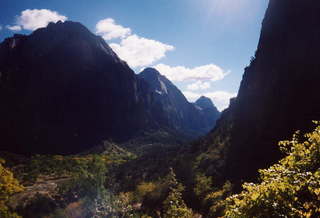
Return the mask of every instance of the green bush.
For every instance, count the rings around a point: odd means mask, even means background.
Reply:
[[[0,159],[0,217],[3,218],[19,218],[20,216],[14,212],[11,211],[7,205],[9,198],[14,194],[18,192],[23,191],[23,186],[20,185],[18,180],[14,178],[13,173],[2,165],[6,162],[2,159]]]
[[[281,160],[276,164],[265,170],[260,170],[260,175],[261,181],[259,184],[247,183],[243,184],[244,191],[240,194],[231,196],[227,200],[228,206],[226,212],[226,217],[305,217],[320,217],[320,125],[314,131],[303,136],[296,132],[291,141],[284,141],[279,143],[281,149],[287,156]]]

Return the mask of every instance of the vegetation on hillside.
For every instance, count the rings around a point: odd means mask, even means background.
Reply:
[[[231,196],[227,200],[227,205],[226,216],[229,217],[320,217],[320,125],[313,132],[303,135],[296,133],[290,141],[284,141],[279,143],[281,149],[287,156],[281,160],[276,164],[265,170],[260,170],[260,176],[261,182],[256,184],[246,182],[243,186],[244,191],[239,194]]]
[[[182,197],[182,192],[185,188],[177,181],[175,173],[174,173],[172,168],[170,168],[170,171],[168,177],[169,187],[169,191],[168,195],[166,199],[163,203],[163,217],[166,218],[191,218],[193,213],[192,212],[186,205]]]
[[[23,191],[23,186],[19,184],[18,180],[14,178],[13,173],[2,165],[6,162],[2,159],[0,159],[0,217],[5,218],[19,218],[18,214],[12,211],[8,206],[8,202],[11,196],[16,193]]]
[[[14,167],[14,170],[22,184],[25,184],[27,190],[23,191],[20,187],[18,181],[13,178],[12,173],[1,166],[2,176],[1,178],[5,183],[1,186],[3,190],[1,194],[1,211],[9,211],[6,206],[7,201],[11,198],[16,211],[23,217],[65,217],[77,210],[81,211],[83,217],[102,217],[106,215],[121,213],[121,214],[126,212],[123,208],[119,197],[113,193],[113,183],[112,178],[108,172],[113,167],[123,164],[124,160],[134,157],[130,154],[126,159],[122,155],[114,155],[111,157],[106,154],[90,154],[86,155],[74,155],[70,156],[54,155],[36,155],[31,158],[22,165]],[[12,195],[20,190],[20,194]]]
[[[284,141],[279,143],[281,150],[286,156],[268,169],[260,170],[260,179],[258,183],[244,183],[242,192],[233,194],[233,185],[228,181],[217,181],[214,176],[209,176],[199,170],[198,165],[194,162],[189,153],[178,155],[182,150],[177,146],[172,146],[168,151],[162,149],[162,145],[149,145],[158,148],[158,153],[150,152],[135,155],[114,144],[110,148],[109,143],[104,152],[93,154],[62,156],[37,155],[15,167],[11,164],[12,172],[5,166],[2,160],[0,165],[1,175],[1,184],[0,213],[1,217],[32,217],[36,213],[40,217],[67,217],[71,214],[80,213],[85,217],[163,217],[167,218],[182,217],[197,217],[198,213],[206,217],[320,217],[320,125],[312,132],[304,135],[296,133],[290,141]],[[56,188],[46,190],[46,194],[34,194],[35,190],[51,183],[56,183]],[[9,200],[24,199],[20,205],[13,207]],[[158,172],[152,176],[154,169]],[[16,174],[16,180],[11,172]],[[152,165],[156,163],[157,169]],[[191,151],[195,146],[190,146]]]

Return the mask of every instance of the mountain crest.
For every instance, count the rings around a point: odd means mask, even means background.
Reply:
[[[149,83],[149,84],[155,92],[161,95],[164,94],[168,94],[168,86],[174,86],[165,76],[161,75],[159,71],[158,71],[154,68],[145,68],[139,75],[139,76]]]
[[[133,135],[140,129],[149,127],[149,119],[143,111],[144,101],[141,92],[142,87],[133,71],[122,61],[118,57],[101,37],[95,35],[80,23],[69,21],[64,22],[50,23],[47,27],[38,29],[29,35],[15,35],[0,44],[0,101],[4,106],[0,108],[0,127],[3,143],[12,146],[2,148],[11,150],[14,146],[16,151],[23,153],[74,153],[85,149],[105,139],[123,140]],[[12,140],[14,135],[22,136]],[[69,144],[67,148],[62,144]]]
[[[201,96],[195,103],[195,104],[203,109],[212,108],[216,108],[213,103],[211,99],[207,97],[203,96]]]
[[[151,93],[151,111],[162,125],[160,126],[173,126],[177,130],[187,132],[194,137],[202,135],[202,134],[210,131],[213,127],[220,114],[213,105],[210,99],[204,99],[203,101],[207,104],[205,109],[200,108],[196,105],[189,103],[181,91],[170,81],[164,76],[160,74],[160,72],[153,68],[145,68],[138,76],[148,83]]]

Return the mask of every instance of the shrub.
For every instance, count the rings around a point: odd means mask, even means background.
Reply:
[[[281,149],[287,156],[268,169],[260,170],[260,174],[261,182],[257,184],[247,183],[243,185],[244,191],[240,194],[231,196],[227,200],[228,206],[226,212],[226,217],[320,217],[320,125],[312,132],[301,136],[298,131],[294,136],[291,141],[284,141],[279,143]]]

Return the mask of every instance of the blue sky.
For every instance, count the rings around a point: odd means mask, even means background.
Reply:
[[[126,60],[133,69],[138,72],[145,67],[154,66],[175,83],[185,94],[191,102],[201,95],[206,95],[211,98],[221,111],[228,105],[229,98],[237,93],[242,76],[244,67],[248,65],[256,49],[260,32],[261,24],[268,2],[267,0],[156,0],[79,0],[75,1],[67,0],[0,0],[0,41],[14,33],[29,33],[34,29],[43,25],[50,20],[54,21],[60,18],[81,22],[93,32],[102,35],[122,59]]]

